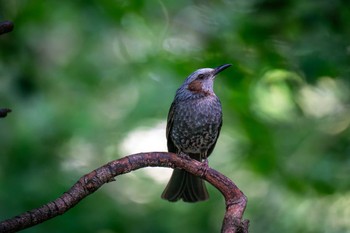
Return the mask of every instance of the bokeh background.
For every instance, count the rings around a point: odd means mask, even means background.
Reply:
[[[230,63],[234,65],[216,78],[215,89],[223,104],[224,122],[221,136],[209,161],[210,165],[232,179],[249,199],[245,217],[251,221],[250,232],[287,233],[291,232],[334,233],[350,232],[350,108],[350,1],[257,0],[187,1],[183,0],[133,1],[122,0],[82,1],[40,1],[0,0],[0,20],[12,20],[15,25],[14,32],[0,36],[0,107],[7,107],[13,110],[6,118],[0,119],[0,219],[5,219],[39,206],[56,198],[69,188],[79,177],[112,160],[137,152],[166,150],[165,131],[167,113],[175,92],[185,78],[196,69]],[[199,204],[169,203],[159,198],[172,169],[160,168],[147,168],[119,177],[117,181],[106,185],[65,214],[22,232],[71,232],[122,233],[144,232],[165,233],[180,232],[184,233],[219,232],[224,214],[224,201],[219,192],[210,186],[211,200]]]

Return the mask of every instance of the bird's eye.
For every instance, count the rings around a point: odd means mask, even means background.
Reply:
[[[205,77],[205,75],[203,74],[199,74],[198,77],[199,80],[203,80]]]

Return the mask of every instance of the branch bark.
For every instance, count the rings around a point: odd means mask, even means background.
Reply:
[[[203,163],[191,159],[187,156],[180,156],[172,153],[162,152],[151,152],[149,153],[141,153],[127,156],[117,160],[112,161],[81,177],[70,189],[57,199],[42,206],[36,209],[31,210],[7,220],[0,222],[0,232],[4,233],[15,232],[38,224],[55,217],[64,213],[77,204],[85,197],[93,193],[104,184],[109,182],[114,181],[114,177],[145,167],[167,167],[183,169],[195,175],[203,178],[217,188],[224,195],[226,206],[226,210],[222,226],[221,232],[226,233],[244,233],[248,232],[249,220],[241,220],[244,213],[247,201],[246,197],[230,179],[213,169],[209,168]]]

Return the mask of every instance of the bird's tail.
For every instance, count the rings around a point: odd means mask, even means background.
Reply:
[[[207,200],[209,197],[209,195],[203,180],[199,177],[193,175],[183,170],[178,169],[174,169],[171,177],[169,182],[166,187],[161,196],[164,199],[173,202],[177,201],[181,199],[186,202],[195,202]]]

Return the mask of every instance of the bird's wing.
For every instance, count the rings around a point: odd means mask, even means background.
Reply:
[[[173,102],[169,110],[167,121],[166,133],[167,143],[168,151],[173,153],[177,153],[178,152],[176,147],[171,138],[170,133],[172,129],[174,116],[175,108],[175,103]]]
[[[216,136],[215,141],[211,146],[208,151],[206,156],[209,157],[209,156],[212,152],[216,144],[217,140],[219,137],[222,125],[223,119],[222,121],[222,117],[218,128],[218,132]]]

